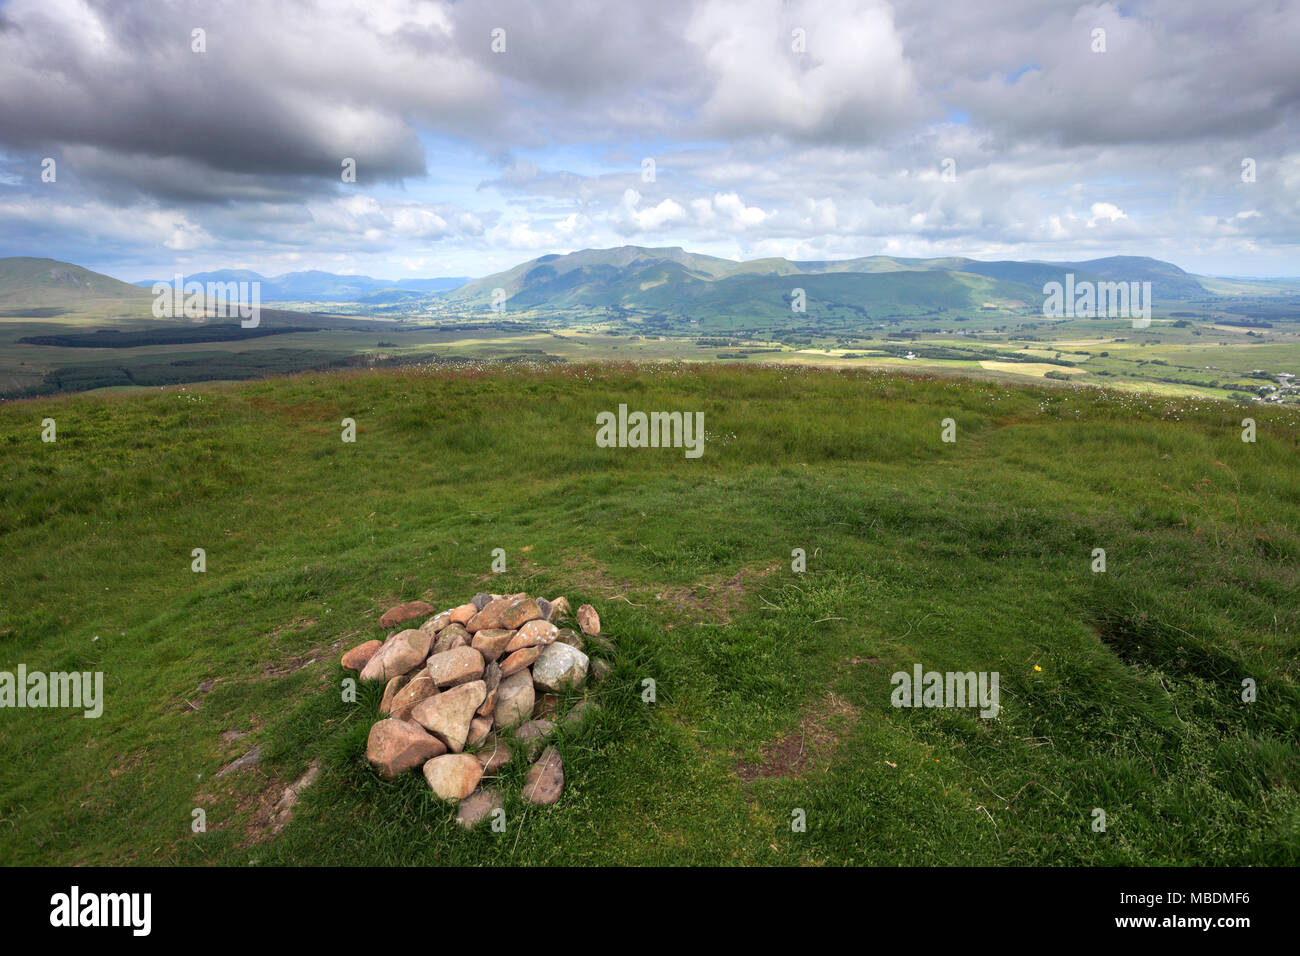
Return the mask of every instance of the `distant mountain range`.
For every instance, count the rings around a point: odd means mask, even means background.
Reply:
[[[1041,307],[1044,285],[1073,273],[1077,282],[1151,282],[1155,305],[1264,290],[1249,280],[1217,280],[1194,276],[1169,263],[1152,258],[1118,256],[1075,262],[984,261],[967,258],[914,259],[879,256],[829,261],[798,261],[776,258],[739,261],[687,252],[683,248],[622,247],[542,256],[500,273],[472,281],[460,277],[390,280],[309,270],[270,277],[248,270],[222,270],[185,276],[201,282],[261,282],[261,302],[334,302],[385,307],[448,315],[488,313],[496,289],[505,290],[507,312],[619,311],[705,320],[721,317],[731,325],[790,321],[793,290],[802,289],[807,301],[806,316],[794,316],[795,322],[816,321],[819,316],[864,317],[903,313],[916,315]],[[150,282],[127,283],[58,260],[29,258],[0,259],[0,307],[69,308],[85,302],[134,308],[151,300]]]
[[[1147,257],[1114,257],[1078,262],[981,261],[967,258],[909,259],[881,256],[829,261],[795,261],[779,258],[736,261],[669,248],[622,247],[543,256],[497,274],[468,283],[442,296],[448,306],[489,307],[494,289],[504,289],[510,310],[615,307],[673,312],[789,313],[792,287],[803,288],[809,304],[820,302],[872,308],[895,306],[925,309],[978,309],[984,306],[1013,307],[1043,302],[1043,285],[1073,273],[1078,281],[1152,281],[1155,296],[1181,299],[1208,294],[1197,278],[1171,264]]]
[[[213,282],[260,282],[262,302],[366,302],[384,304],[409,298],[419,298],[432,293],[454,290],[470,280],[466,277],[450,277],[394,280],[378,279],[362,275],[340,275],[318,270],[301,271],[269,277],[247,270],[219,270],[185,275],[186,281]],[[150,288],[156,281],[171,282],[171,276],[159,279],[135,282],[135,286]]]

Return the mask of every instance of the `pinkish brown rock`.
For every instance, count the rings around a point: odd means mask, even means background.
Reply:
[[[452,623],[457,623],[462,625],[466,624],[471,620],[478,610],[473,603],[467,603],[454,608],[450,613],[450,619]]]
[[[544,649],[540,647],[528,647],[516,651],[508,656],[501,664],[501,674],[505,677],[524,670],[536,661]]]
[[[551,601],[549,612],[545,619],[551,622],[555,622],[567,617],[572,613],[570,605],[566,598],[562,596]]]
[[[420,626],[420,630],[430,633],[435,635],[451,623],[450,616],[450,612],[444,611],[426,621]]]
[[[577,620],[583,633],[590,635],[596,635],[600,634],[601,625],[599,616],[593,607],[589,604],[580,606],[577,612]]]
[[[432,653],[440,653],[470,644],[471,636],[462,624],[451,623],[439,632],[432,646]]]
[[[483,774],[482,766],[474,756],[465,754],[446,754],[429,760],[424,765],[423,771],[426,779],[435,794],[440,798],[447,801],[461,801],[472,794]]]
[[[386,681],[397,675],[407,673],[423,662],[428,655],[433,635],[414,629],[407,629],[399,632],[390,637],[368,661],[360,676],[362,680]]]
[[[544,740],[552,734],[555,726],[550,720],[541,719],[527,721],[519,726],[514,732],[514,739],[525,747],[530,760],[535,758]]]
[[[535,620],[526,623],[519,628],[515,635],[506,646],[505,651],[508,654],[520,649],[535,646],[544,646],[554,642],[557,638],[559,630],[554,624],[541,620]]]
[[[516,629],[527,622],[541,617],[541,612],[535,601],[525,595],[518,595],[494,600],[472,618],[467,627],[472,633],[484,629]]]
[[[494,596],[484,607],[475,614],[465,626],[470,633],[476,633],[480,630],[502,628],[502,614],[510,602],[508,598]]]
[[[446,749],[443,743],[427,733],[418,725],[400,719],[390,718],[379,721],[372,726],[367,743],[366,758],[384,779],[391,780],[401,773],[419,766],[431,759],[445,753]]]
[[[423,700],[436,696],[439,692],[437,687],[426,672],[418,672],[396,694],[393,698],[388,712],[394,717],[401,719],[408,719],[414,706]]]
[[[471,830],[483,820],[496,816],[498,810],[502,810],[504,806],[502,796],[497,790],[483,787],[462,801],[457,811],[456,822],[467,830]]]
[[[486,717],[490,719],[494,710],[497,697],[497,691],[502,675],[498,664],[491,662],[484,669],[484,681],[487,691],[484,701],[476,712],[478,716]]]
[[[484,662],[482,655],[471,647],[459,647],[440,653],[436,653],[428,658],[427,672],[439,688],[450,687],[478,680],[483,676]]]
[[[400,674],[390,679],[386,684],[379,707],[379,713],[386,715],[391,714],[392,703],[397,695],[410,679],[407,674]]]
[[[470,645],[480,652],[486,661],[494,661],[498,659],[514,637],[515,630],[493,628],[476,631]]]
[[[503,677],[497,689],[497,701],[494,713],[494,727],[498,729],[509,727],[529,719],[534,705],[534,690],[531,676],[526,669],[511,675]]]
[[[475,681],[454,687],[434,697],[426,699],[416,704],[411,713],[412,718],[442,741],[451,753],[459,753],[463,750],[475,712],[483,700],[486,692],[483,681]]]
[[[427,615],[435,613],[435,608],[426,602],[417,600],[408,602],[391,608],[382,615],[379,622],[381,627],[390,628]]]
[[[465,746],[476,748],[480,746],[487,737],[492,727],[492,722],[490,718],[476,716],[471,720]]]
[[[529,621],[542,618],[541,611],[536,602],[523,593],[514,597],[501,614],[502,627],[514,629],[520,628]]]
[[[353,648],[344,654],[341,659],[341,666],[345,669],[360,672],[384,643],[376,639],[367,641]]]
[[[564,786],[563,764],[559,752],[553,747],[547,747],[537,762],[529,770],[523,790],[523,798],[531,803],[539,805],[551,805],[558,801]]]
[[[489,734],[475,755],[483,768],[484,774],[495,774],[497,770],[509,763],[512,755],[507,745],[494,734]]]

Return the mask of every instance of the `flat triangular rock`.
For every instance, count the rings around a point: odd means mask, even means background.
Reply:
[[[475,712],[486,696],[486,686],[482,679],[457,686],[436,696],[419,702],[411,712],[411,718],[427,729],[445,744],[451,753],[459,753],[463,750]]]

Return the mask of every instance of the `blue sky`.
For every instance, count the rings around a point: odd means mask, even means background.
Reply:
[[[281,0],[248,5],[87,3],[82,0],[8,0],[0,14],[0,253],[70,260],[130,280],[217,268],[246,268],[269,274],[312,268],[389,277],[487,274],[546,253],[615,245],[675,246],[735,258],[835,259],[875,254],[1073,260],[1116,254],[1153,256],[1208,274],[1295,275],[1300,271],[1299,11],[1294,2],[1083,4],[1053,0],[997,0],[960,6],[938,0],[665,0],[654,4]],[[345,156],[357,160],[357,182],[344,183],[338,172]],[[505,30],[505,50],[491,48],[496,29]],[[47,158],[56,164],[54,182],[41,177]]]

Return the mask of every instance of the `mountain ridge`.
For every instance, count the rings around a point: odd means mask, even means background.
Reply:
[[[361,302],[372,296],[383,299],[386,293],[433,293],[453,290],[470,281],[470,277],[443,277],[390,280],[355,274],[338,274],[320,270],[306,270],[267,276],[251,270],[214,270],[185,275],[187,281],[211,282],[256,281],[261,283],[262,301],[314,301]],[[141,280],[131,284],[148,289],[156,282],[171,283],[172,277],[151,280]]]
[[[905,307],[940,309],[1020,308],[1042,299],[1044,284],[1074,272],[1077,281],[1151,281],[1161,295],[1173,299],[1208,294],[1195,276],[1170,263],[1148,257],[1116,256],[1065,262],[1003,260],[985,261],[962,257],[922,259],[876,256],[839,260],[793,260],[777,257],[740,261],[688,252],[680,247],[619,247],[544,255],[440,295],[446,307],[490,308],[496,289],[503,290],[509,306],[516,309],[619,308],[681,311],[685,306],[746,309],[772,317],[789,310],[793,288],[788,280],[797,277],[809,303],[839,303],[849,307],[881,307],[893,302]]]
[[[1168,262],[1143,256],[1112,256],[1079,261],[981,260],[965,257],[911,258],[877,255],[837,260],[791,260],[776,256],[740,261],[688,251],[681,247],[624,246],[545,254],[479,280],[456,277],[394,280],[308,270],[268,277],[251,270],[217,270],[186,275],[187,280],[203,282],[260,281],[262,302],[346,302],[381,307],[407,303],[444,313],[491,311],[498,288],[504,291],[509,311],[626,310],[687,316],[697,312],[768,321],[790,316],[792,296],[802,288],[811,318],[827,307],[861,313],[901,310],[915,313],[993,309],[1019,310],[1041,302],[1043,285],[1073,272],[1077,281],[1112,282],[1151,281],[1156,297],[1183,299],[1215,294],[1194,275]],[[0,305],[59,306],[90,298],[134,305],[150,300],[152,281],[127,283],[73,264],[50,259],[16,257],[0,260]]]

